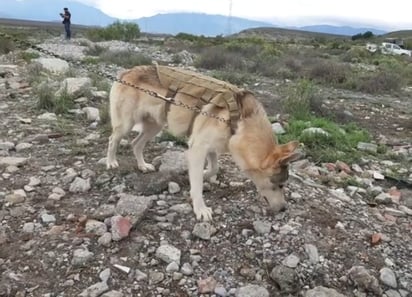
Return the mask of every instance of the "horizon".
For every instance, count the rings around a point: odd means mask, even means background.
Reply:
[[[109,16],[125,20],[152,16],[157,14],[174,13],[196,13],[215,14],[230,17],[237,17],[266,22],[278,26],[300,27],[314,25],[320,25],[369,27],[389,31],[405,30],[412,29],[412,20],[409,15],[412,8],[412,1],[402,0],[394,0],[390,6],[383,2],[379,3],[372,0],[348,0],[341,4],[323,0],[313,0],[309,2],[302,0],[290,0],[286,3],[275,3],[268,0],[254,0],[252,6],[241,0],[211,0],[207,2],[194,3],[188,0],[176,0],[172,2],[164,0],[153,0],[143,5],[136,5],[135,0],[118,0],[114,2],[110,0],[73,0],[73,1],[92,6],[99,9]]]

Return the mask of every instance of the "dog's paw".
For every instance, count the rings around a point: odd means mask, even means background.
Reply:
[[[142,172],[144,173],[149,172],[153,172],[155,171],[155,167],[151,164],[147,163],[142,164],[144,165],[138,165],[138,169]]]
[[[194,210],[194,212],[196,216],[197,220],[202,221],[200,220],[207,221],[212,221],[212,212],[213,214],[212,208],[204,206],[205,207],[196,208]]]
[[[107,169],[111,169],[118,168],[119,166],[118,162],[115,160],[110,161],[108,160],[106,165]]]

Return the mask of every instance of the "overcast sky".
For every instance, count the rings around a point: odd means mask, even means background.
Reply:
[[[214,14],[229,15],[230,2],[232,2],[232,15],[252,19],[267,21],[274,24],[294,26],[317,24],[346,25],[344,24],[368,25],[389,30],[402,29],[412,29],[412,0],[346,0],[342,1],[330,0],[230,0],[152,0],[145,1],[140,0],[76,0],[76,1],[95,6],[99,8],[108,15],[119,18],[139,18],[145,16],[151,16],[158,13],[177,12],[200,12]]]

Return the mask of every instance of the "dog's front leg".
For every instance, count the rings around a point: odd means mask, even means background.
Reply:
[[[210,179],[213,177],[215,177],[218,172],[219,168],[218,167],[218,157],[216,152],[209,152],[207,155],[207,168],[208,169],[204,170],[204,179]]]
[[[212,209],[205,204],[203,197],[203,170],[207,153],[207,148],[200,146],[191,146],[188,151],[187,158],[188,156],[188,166],[190,185],[190,194],[192,201],[193,205],[193,209],[197,219],[207,221],[212,220]]]

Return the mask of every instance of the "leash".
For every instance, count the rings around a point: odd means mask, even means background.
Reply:
[[[162,96],[162,95],[152,90],[145,89],[138,86],[127,81],[121,79],[111,74],[93,68],[89,65],[83,61],[79,60],[75,60],[71,58],[65,57],[48,50],[42,48],[32,43],[12,36],[6,33],[0,31],[0,37],[10,40],[17,44],[17,47],[21,49],[27,47],[52,57],[63,60],[74,66],[96,74],[109,80],[120,83],[138,90],[147,94],[152,97],[159,99],[167,103],[187,109],[193,112],[207,117],[212,118],[225,123],[230,124],[230,120],[225,119],[214,114],[206,111],[202,111],[200,107],[195,106],[191,106],[182,102],[174,100],[174,98]]]

